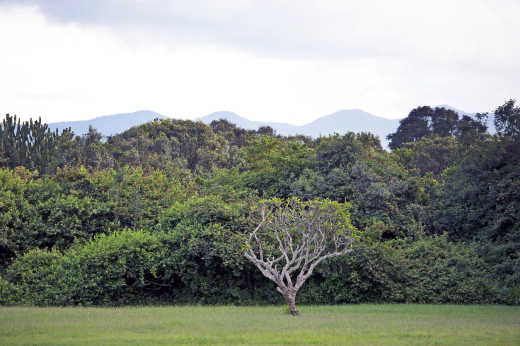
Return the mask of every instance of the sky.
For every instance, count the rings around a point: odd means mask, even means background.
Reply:
[[[520,0],[485,1],[479,0],[436,1],[260,0],[0,0],[0,114],[17,114],[23,118],[40,116],[47,122],[89,119],[97,116],[147,109],[172,117],[194,119],[216,111],[232,111],[253,120],[286,122],[300,125],[342,109],[362,109],[373,114],[389,118],[401,118],[418,105],[449,105],[468,112],[489,112],[509,99],[520,97],[520,47],[518,43]]]

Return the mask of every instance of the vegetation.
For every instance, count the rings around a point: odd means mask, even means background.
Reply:
[[[208,126],[196,121],[157,120],[105,139],[92,127],[85,136],[75,136],[70,130],[51,132],[39,121],[22,122],[7,115],[0,128],[0,304],[63,305],[185,304],[271,304],[283,302],[275,287],[243,255],[249,233],[261,222],[257,209],[263,199],[321,201],[349,211],[349,221],[357,233],[349,255],[322,260],[298,293],[297,303],[329,304],[370,302],[520,304],[520,110],[510,100],[495,111],[496,134],[487,133],[485,115],[463,116],[441,108],[419,107],[411,112],[391,138],[392,153],[382,149],[378,138],[368,133],[337,135],[318,138],[276,136],[271,129],[243,130],[221,119]]]
[[[298,292],[305,282],[312,274],[315,268],[324,260],[340,256],[352,251],[352,246],[354,239],[352,235],[354,228],[350,222],[348,206],[333,202],[318,200],[303,202],[294,198],[284,202],[274,200],[263,202],[261,209],[261,222],[249,235],[243,255],[254,264],[264,276],[274,282],[277,286],[277,290],[284,298],[288,305],[290,313],[294,315],[298,313],[295,306],[295,299]]]
[[[82,345],[103,344],[117,345],[138,344],[209,344],[216,345],[261,344],[305,345],[309,344],[374,345],[516,345],[520,339],[520,312],[518,307],[496,306],[407,305],[374,305],[306,306],[297,320],[280,312],[280,307],[141,307],[107,308],[39,308],[17,307],[0,308],[0,341],[3,345],[52,344]]]

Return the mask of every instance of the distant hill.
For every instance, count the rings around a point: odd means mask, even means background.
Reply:
[[[382,118],[358,109],[353,109],[349,110],[342,110],[322,117],[308,124],[302,126],[303,134],[313,137],[324,136],[335,133],[343,134],[350,131],[355,133],[364,132],[370,132],[380,137],[382,143],[386,143],[386,136],[390,133],[395,132],[399,124],[399,120]]]
[[[152,111],[143,110],[138,112],[110,115],[103,116],[88,120],[63,122],[49,123],[49,127],[53,130],[57,129],[61,131],[66,128],[71,127],[74,133],[80,135],[88,133],[89,124],[105,136],[111,136],[123,132],[131,127],[140,125],[152,121],[157,118],[164,119],[168,119],[168,117]]]
[[[384,147],[388,147],[387,135],[396,131],[399,125],[399,119],[388,119],[371,114],[359,109],[351,109],[340,111],[321,117],[310,123],[300,126],[287,123],[275,122],[252,121],[229,111],[216,112],[197,119],[207,124],[215,120],[224,119],[242,128],[255,130],[263,126],[271,126],[279,135],[306,135],[314,138],[335,133],[343,134],[349,131],[357,133],[362,132],[371,132],[379,137]],[[70,126],[75,133],[80,135],[87,133],[90,124],[103,135],[108,136],[120,133],[134,126],[140,125],[158,118],[163,119],[170,118],[152,111],[144,110],[130,113],[102,116],[90,120],[50,123],[49,128],[62,130]],[[472,113],[468,113],[446,105],[437,106],[454,110],[461,115],[473,115]],[[492,124],[492,117],[489,118],[490,131],[494,131]]]
[[[212,121],[217,120],[224,119],[238,126],[238,127],[250,130],[255,130],[263,126],[269,126],[276,130],[277,133],[283,135],[292,135],[298,133],[299,126],[286,123],[256,121],[252,121],[240,116],[235,113],[227,111],[218,111],[220,112],[215,112],[198,119],[206,124],[210,124]]]
[[[335,133],[343,134],[349,131],[356,132],[370,132],[379,136],[383,145],[387,146],[386,136],[397,129],[400,120],[392,120],[376,116],[358,109],[340,111],[322,117],[308,124],[299,126],[288,123],[253,121],[232,112],[224,111],[216,112],[197,119],[209,125],[214,120],[224,119],[242,128],[255,130],[263,126],[271,126],[279,135],[306,135],[314,138]],[[152,111],[144,110],[131,113],[109,115],[95,118],[88,120],[50,123],[49,126],[52,130],[56,129],[60,131],[66,128],[71,127],[75,134],[81,135],[88,132],[88,127],[92,126],[104,136],[110,136],[123,132],[131,127],[140,125],[158,118],[167,120],[169,117]]]
[[[271,126],[278,134],[285,135],[294,135],[299,134],[314,137],[324,136],[335,133],[343,134],[350,131],[357,133],[362,132],[370,132],[378,136],[381,140],[383,145],[387,146],[386,136],[390,133],[395,132],[399,124],[399,120],[388,119],[376,116],[358,109],[353,109],[349,110],[342,110],[329,115],[324,116],[310,123],[300,126],[293,125],[285,123],[251,121],[236,114],[231,112],[218,112],[210,114],[198,119],[207,124],[214,120],[223,119],[235,124],[240,127],[248,129],[256,129],[262,126]]]

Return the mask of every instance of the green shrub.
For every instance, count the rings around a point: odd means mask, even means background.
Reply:
[[[478,256],[478,245],[470,243],[464,244],[451,243],[445,235],[420,239],[414,242],[396,241],[381,243],[374,243],[370,246],[358,245],[350,254],[321,265],[308,284],[303,288],[299,298],[304,303],[321,303],[326,304],[376,302],[440,303],[470,304],[500,302],[491,274],[483,259]]]
[[[137,303],[147,299],[153,289],[153,282],[159,261],[163,256],[159,239],[155,236],[146,232],[126,230],[109,235],[101,235],[83,245],[77,245],[63,253],[53,250],[31,250],[23,256],[16,259],[8,269],[7,276],[9,280],[20,292],[20,302],[37,305],[67,305],[74,304],[97,305],[117,305],[127,303]]]
[[[144,301],[150,296],[159,261],[163,256],[161,244],[157,236],[143,231],[124,230],[110,235],[100,235],[85,245],[76,247],[65,253],[65,257],[76,258],[79,264],[77,274],[82,284],[77,289],[78,303],[100,305],[117,305],[129,303],[136,303]]]
[[[20,301],[16,287],[15,287],[11,283],[0,276],[0,305],[13,305],[19,303]]]
[[[74,303],[74,295],[76,286],[79,284],[77,273],[78,263],[73,259],[67,257],[55,250],[49,251],[36,249],[30,251],[23,256],[16,259],[7,270],[7,277],[10,283],[16,287],[19,295],[20,303],[38,305],[68,305]]]
[[[0,290],[9,292],[1,303],[6,304],[13,302],[40,305],[113,305],[157,302],[174,303],[245,304],[277,303],[283,301],[271,282],[263,277],[255,267],[245,261],[242,254],[245,233],[233,231],[217,223],[206,225],[191,225],[183,220],[169,232],[153,233],[125,230],[109,235],[101,235],[83,245],[77,244],[63,253],[57,251],[33,250],[15,260],[7,270],[6,280],[0,281]],[[298,298],[299,303],[328,304],[378,302],[439,303],[469,304],[474,303],[514,302],[519,294],[513,289],[497,291],[488,268],[478,254],[476,243],[460,244],[449,242],[445,235],[410,241],[375,242],[357,245],[351,253],[323,263],[304,286]]]

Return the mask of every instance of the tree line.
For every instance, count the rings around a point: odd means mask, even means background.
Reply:
[[[350,255],[322,261],[297,296],[300,303],[405,302],[454,303],[499,303],[518,304],[520,300],[520,108],[511,100],[495,109],[493,135],[487,130],[487,114],[461,116],[445,108],[417,107],[401,122],[397,131],[389,136],[391,153],[383,149],[378,138],[369,133],[334,135],[314,139],[302,136],[279,136],[269,127],[246,131],[222,119],[208,125],[198,122],[175,120],[157,120],[104,139],[94,128],[81,137],[68,130],[51,132],[40,120],[23,122],[7,114],[0,127],[0,303],[7,304],[71,305],[78,304],[97,305],[139,303],[185,303],[189,302],[251,304],[280,302],[273,285],[243,255],[244,245],[260,218],[256,208],[264,200],[297,198],[303,201],[330,201],[348,209],[348,218],[357,233]]]

